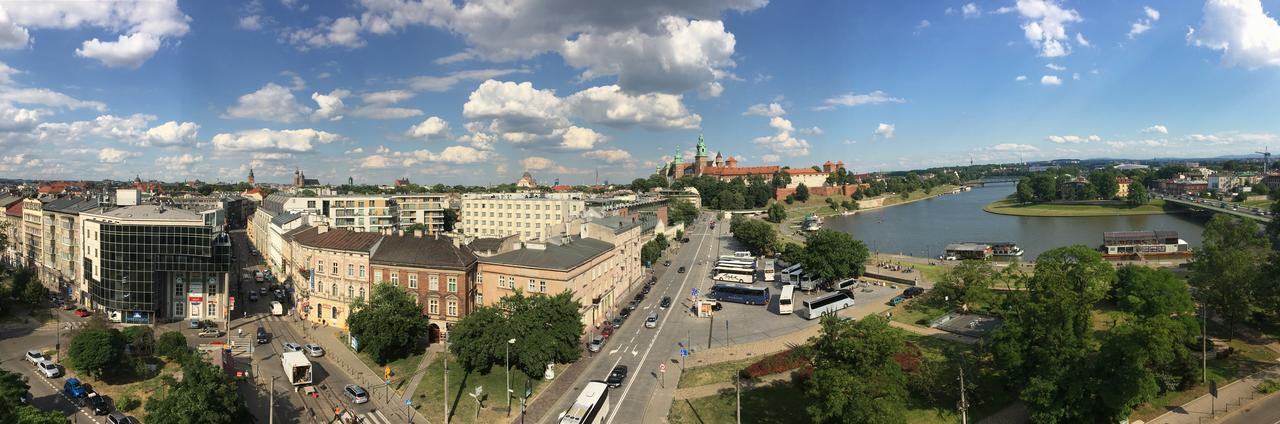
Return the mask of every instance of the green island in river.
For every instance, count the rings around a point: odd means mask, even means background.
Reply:
[[[1106,216],[1141,215],[1151,215],[1177,212],[1177,210],[1168,208],[1163,200],[1156,199],[1146,204],[1136,206],[1132,206],[1122,201],[1103,200],[1095,201],[1068,202],[1030,203],[1018,204],[1011,197],[987,204],[983,209],[987,212],[997,214],[1018,216],[1053,217],[1083,217]]]

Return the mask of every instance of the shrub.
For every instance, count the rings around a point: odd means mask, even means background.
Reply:
[[[161,334],[156,342],[155,353],[163,356],[171,360],[177,360],[187,354],[187,343],[184,335],[176,331],[172,331]]]
[[[809,365],[808,359],[798,354],[793,350],[788,350],[769,355],[762,359],[750,365],[739,373],[742,378],[751,379],[801,368]]]
[[[1280,391],[1280,380],[1274,379],[1268,379],[1263,382],[1256,387],[1256,389],[1259,393],[1268,394],[1278,391]]]
[[[140,406],[141,406],[141,400],[135,397],[131,394],[126,393],[115,399],[115,404],[116,408],[123,412],[128,412],[133,410]]]

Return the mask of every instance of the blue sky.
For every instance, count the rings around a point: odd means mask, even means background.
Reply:
[[[648,174],[678,151],[688,157],[700,132],[711,148],[750,164],[808,166],[838,158],[857,171],[1058,158],[1242,155],[1280,142],[1280,28],[1272,14],[1280,8],[1278,0],[1221,0],[1170,2],[1014,0],[996,1],[870,1],[654,0],[617,3],[586,0],[380,0],[313,2],[286,0],[243,2],[167,1],[90,3],[56,0],[44,2],[0,2],[0,176],[38,178],[133,178],[242,181],[251,166],[262,181],[287,182],[295,167],[326,182],[386,183],[403,175],[419,183],[484,184],[514,181],[524,170],[545,182],[628,181]]]

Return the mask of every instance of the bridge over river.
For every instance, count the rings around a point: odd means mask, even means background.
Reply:
[[[1225,203],[1228,207],[1222,207],[1223,202],[1210,199],[1201,199],[1189,200],[1173,196],[1155,195],[1154,197],[1164,200],[1167,203],[1177,204],[1188,208],[1208,211],[1216,213],[1223,213],[1256,220],[1265,223],[1271,222],[1272,218],[1252,211],[1250,208],[1242,208],[1237,206],[1233,209],[1231,203]]]

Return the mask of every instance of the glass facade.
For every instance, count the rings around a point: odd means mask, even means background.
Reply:
[[[150,225],[125,225],[102,223],[100,231],[100,281],[90,280],[90,296],[96,306],[111,311],[118,311],[153,322],[169,317],[182,318],[184,298],[183,288],[205,287],[213,290],[198,290],[202,293],[213,292],[229,271],[231,264],[231,245],[227,235],[208,226]],[[190,312],[196,313],[199,302],[193,297]],[[206,302],[211,310],[214,305]]]

